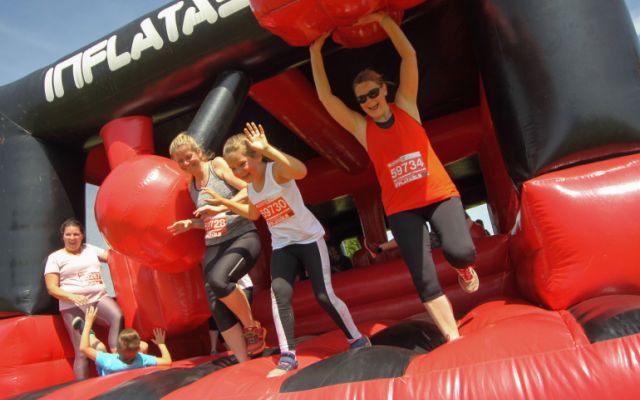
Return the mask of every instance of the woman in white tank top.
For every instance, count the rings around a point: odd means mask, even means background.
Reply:
[[[356,326],[346,305],[333,291],[330,276],[330,263],[327,248],[323,238],[324,230],[321,224],[306,207],[295,181],[306,177],[307,169],[301,161],[269,145],[263,127],[248,122],[243,134],[234,135],[226,141],[223,152],[225,159],[236,176],[248,183],[249,203],[243,204],[224,198],[211,190],[207,191],[214,199],[211,204],[225,206],[239,215],[255,220],[262,216],[266,221],[272,238],[271,279],[271,292],[273,317],[278,336],[281,356],[278,366],[266,376],[271,377],[280,376],[297,367],[294,339],[294,318],[291,304],[293,288],[298,263],[302,264],[307,271],[318,302],[345,334],[352,348],[370,346],[369,339],[361,334]],[[274,161],[265,163],[264,158]]]

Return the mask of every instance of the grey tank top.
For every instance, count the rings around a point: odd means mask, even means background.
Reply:
[[[253,222],[229,211],[213,216],[208,216],[203,219],[205,227],[205,242],[206,246],[216,245],[235,238],[256,228]],[[215,173],[211,162],[208,162],[209,170],[209,174],[206,187],[210,188],[225,198],[231,198],[237,194],[238,190],[228,184]],[[195,178],[189,186],[190,195],[197,209],[198,208],[208,204],[203,200],[211,196],[202,193],[196,189]]]

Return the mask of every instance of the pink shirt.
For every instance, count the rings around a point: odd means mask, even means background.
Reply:
[[[59,274],[60,288],[67,292],[86,296],[90,303],[99,301],[102,297],[107,295],[106,289],[103,282],[100,268],[101,264],[98,256],[106,256],[106,251],[98,247],[88,244],[84,244],[80,254],[72,254],[68,252],[63,248],[49,255],[45,267],[44,275],[52,273]],[[75,303],[65,300],[59,300],[59,309],[63,310],[75,307]]]

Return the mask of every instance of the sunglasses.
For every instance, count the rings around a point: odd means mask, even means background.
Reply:
[[[367,98],[372,99],[373,99],[379,96],[380,92],[380,87],[375,87],[377,88],[372,89],[365,94],[363,95],[356,96],[356,98],[359,104],[364,104],[367,100]]]

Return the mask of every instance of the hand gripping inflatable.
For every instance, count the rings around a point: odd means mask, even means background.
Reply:
[[[179,170],[175,162],[166,158],[152,155],[142,155],[122,163],[115,168],[104,181],[96,197],[95,212],[98,226],[109,245],[119,252],[137,259],[145,265],[167,272],[180,272],[198,265],[204,254],[204,243],[201,230],[194,230],[174,236],[166,228],[177,220],[193,218],[194,206],[188,192],[188,176]]]
[[[251,7],[261,26],[267,29],[293,46],[307,46],[324,32],[333,31],[333,40],[345,47],[364,47],[383,39],[387,36],[378,23],[357,24],[358,19],[375,11],[384,10],[397,22],[401,21],[404,10],[416,6],[425,0],[251,0]]]

